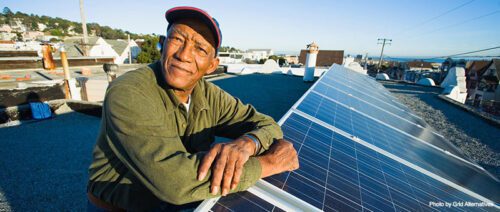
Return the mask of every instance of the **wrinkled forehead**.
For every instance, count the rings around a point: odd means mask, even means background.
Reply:
[[[166,36],[167,34],[167,36],[174,31],[181,32],[181,34],[183,33],[188,34],[193,33],[184,29],[183,25],[188,27],[198,34],[202,36],[205,40],[207,42],[215,49],[217,44],[216,45],[216,40],[211,29],[211,28],[201,21],[196,19],[192,19],[186,18],[187,19],[182,19],[177,21],[167,28]]]

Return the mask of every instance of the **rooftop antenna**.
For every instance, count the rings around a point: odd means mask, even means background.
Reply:
[[[83,45],[84,52],[84,56],[89,56],[88,47],[88,34],[87,30],[86,19],[84,11],[84,4],[83,0],[80,0],[80,12],[82,24],[83,38],[82,47]]]

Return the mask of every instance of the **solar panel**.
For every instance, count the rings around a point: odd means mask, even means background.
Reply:
[[[298,153],[300,167],[297,171],[283,173],[266,178],[247,191],[229,195],[219,199],[206,200],[199,208],[200,210],[223,211],[249,211],[312,210],[335,211],[360,211],[364,210],[379,211],[427,211],[448,209],[433,204],[460,202],[498,204],[500,197],[500,183],[486,171],[468,160],[458,151],[420,119],[413,115],[408,115],[410,111],[398,102],[379,84],[367,76],[358,74],[335,64],[304,95],[280,121],[286,139],[292,142]],[[453,210],[493,210],[493,207],[460,207]]]

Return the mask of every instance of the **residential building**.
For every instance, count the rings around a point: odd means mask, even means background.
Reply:
[[[12,30],[12,31],[19,32],[23,32],[27,31],[26,25],[22,24],[22,20],[18,18],[13,18],[15,19],[11,20],[9,24]]]
[[[485,110],[490,110],[496,111],[496,113],[500,112],[500,86],[498,86],[500,81],[500,59],[493,59],[491,63],[481,76],[480,80],[475,92],[474,97],[474,106],[481,106]]]
[[[344,50],[319,50],[317,57],[316,63],[316,67],[317,66],[329,67],[335,63],[336,64],[341,65],[343,64],[344,54]],[[308,51],[303,49],[300,53],[299,58],[299,63],[305,64],[307,52]]]
[[[403,66],[405,70],[412,71],[433,71],[433,67],[431,63],[423,61],[409,61],[411,62],[404,63]]]
[[[242,63],[244,58],[243,57],[245,53],[233,52],[218,52],[218,57],[220,61],[221,64],[231,64]]]
[[[130,50],[132,61],[136,59],[141,50],[140,48],[134,40],[130,40],[130,42],[127,42],[127,40],[119,39],[115,40],[108,39],[104,40],[110,45],[117,54],[118,56],[119,57],[115,58],[115,63],[120,64],[127,63],[128,65],[129,61],[128,56]]]
[[[291,64],[299,64],[299,57],[296,55],[286,55],[284,56],[283,56],[288,63]]]
[[[482,75],[490,66],[492,62],[493,61],[469,61],[467,64],[465,71],[466,77],[466,84],[468,95],[467,94],[468,101],[474,102],[473,101],[475,97],[475,93]]]
[[[39,32],[40,31],[44,31],[47,27],[48,26],[42,23],[37,23],[38,27]]]
[[[15,33],[4,32],[0,32],[0,40],[8,41],[15,40],[16,40],[17,36]]]
[[[413,82],[417,82],[422,78],[432,78],[438,85],[441,80],[440,79],[440,75],[437,71],[437,69],[435,73],[433,67],[431,63],[419,60],[415,60],[415,61],[406,62],[401,64],[400,67],[404,72],[403,77],[402,79],[406,81]]]
[[[258,61],[262,59],[266,59],[270,58],[268,57],[275,54],[274,53],[272,49],[248,49],[244,55],[243,57],[246,58],[253,60]]]
[[[27,31],[23,33],[23,41],[30,41],[39,40],[43,38],[44,37],[44,33],[39,31]]]
[[[12,32],[12,28],[8,25],[6,24],[4,24],[0,26],[0,32],[12,33],[10,32]]]
[[[97,57],[112,57],[116,59],[120,56],[112,47],[109,43],[106,42],[103,38],[99,37],[94,37],[92,36],[88,38],[88,42],[87,46],[89,54],[86,56]],[[83,37],[72,37],[64,39],[63,44],[67,53],[67,57],[81,57],[85,55],[85,50],[83,45]],[[59,51],[55,52],[55,57],[59,57]]]

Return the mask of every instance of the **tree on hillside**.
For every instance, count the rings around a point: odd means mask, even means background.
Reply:
[[[242,51],[236,48],[228,46],[222,46],[219,48],[219,52],[242,52]]]
[[[30,26],[31,25],[30,29],[31,27],[31,30],[36,31],[38,30],[38,24],[35,22],[31,22]]]
[[[14,13],[9,9],[11,8],[5,7],[4,7],[2,11],[2,14],[5,15],[11,15]]]
[[[14,14],[13,13],[8,7],[4,7],[1,15],[4,17],[5,17],[5,18],[4,22],[8,24],[9,24],[9,23],[11,20]]]
[[[78,34],[82,34],[83,33],[82,24],[77,24],[73,26],[75,27],[74,28],[73,31]]]
[[[151,63],[159,59],[160,59],[161,54],[159,50],[157,49],[157,45],[160,39],[156,36],[147,36],[144,43],[142,44],[141,51],[138,56],[137,58],[137,62],[140,63]]]
[[[54,36],[63,36],[64,34],[62,30],[56,29],[53,29],[49,30],[50,34]]]

